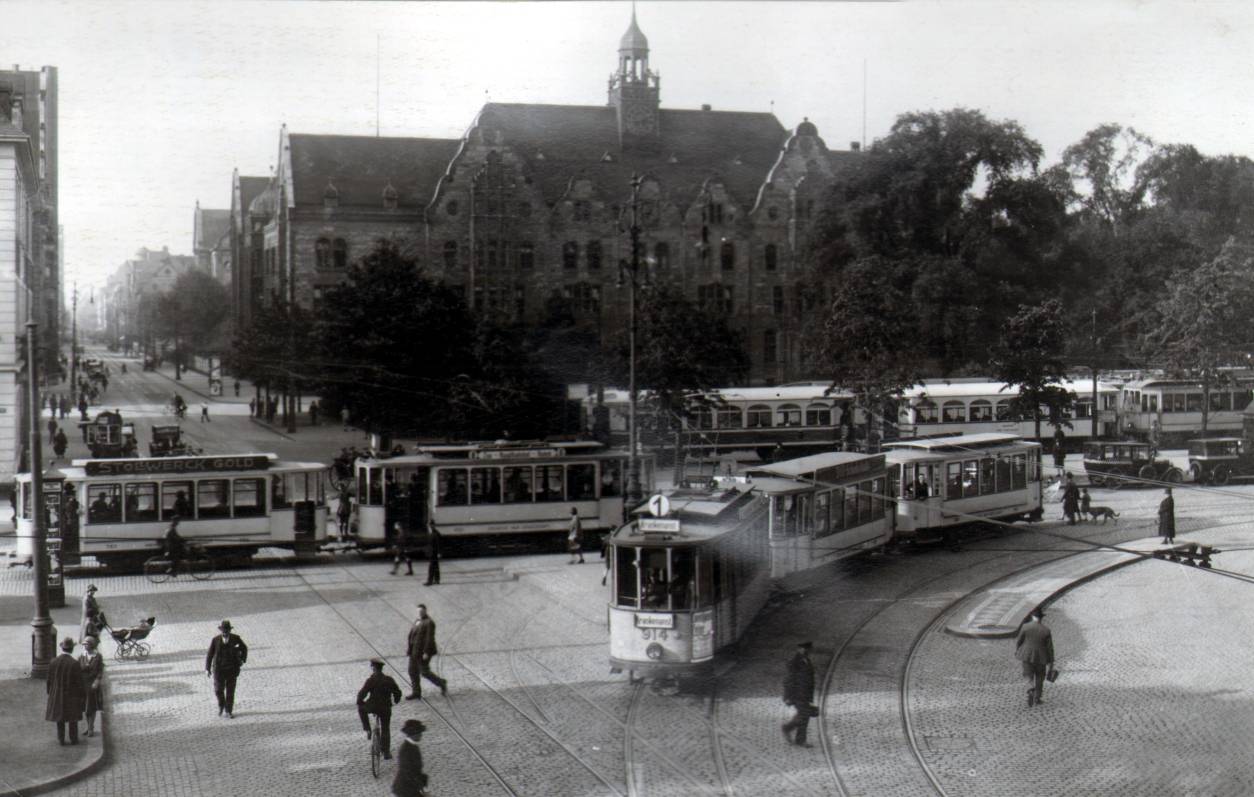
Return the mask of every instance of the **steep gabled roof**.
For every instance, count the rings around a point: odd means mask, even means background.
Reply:
[[[442,139],[295,134],[289,135],[294,202],[296,206],[321,206],[329,183],[335,187],[339,206],[382,208],[384,192],[390,183],[397,193],[397,207],[419,212],[431,201],[436,186],[460,144],[458,140]]]
[[[239,201],[239,213],[243,222],[253,200],[264,191],[271,181],[271,177],[241,176],[238,179]]]
[[[476,122],[489,145],[499,130],[504,144],[527,161],[530,173],[549,203],[561,197],[572,177],[587,177],[603,187],[620,186],[625,195],[632,173],[656,175],[669,199],[683,204],[692,201],[708,178],[719,175],[737,202],[748,208],[788,134],[772,113],[661,109],[659,113],[659,138],[649,151],[620,148],[616,110],[608,106],[583,106],[489,103],[483,107]]]
[[[197,207],[194,222],[194,250],[212,250],[228,231],[230,222],[230,211],[223,209],[209,209]]]

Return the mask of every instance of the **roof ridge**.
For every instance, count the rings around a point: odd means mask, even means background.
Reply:
[[[342,139],[385,141],[424,141],[447,142],[459,142],[460,138],[409,136],[389,136],[357,135],[330,133],[289,133],[289,139],[299,138]]]

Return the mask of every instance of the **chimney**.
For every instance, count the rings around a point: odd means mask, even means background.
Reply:
[[[853,152],[859,152],[861,148],[861,145],[859,141],[850,141],[850,150]]]
[[[701,106],[701,110],[707,112],[712,110],[712,106],[709,104],[702,104]]]
[[[10,121],[13,126],[19,128],[23,128],[23,94],[16,92],[11,96],[11,102]]]

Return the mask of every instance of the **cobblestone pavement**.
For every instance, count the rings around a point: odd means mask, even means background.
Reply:
[[[1146,537],[1159,495],[1156,490],[1094,494],[1121,513],[1120,523],[1068,527],[1052,522],[972,543],[960,554],[934,550],[879,554],[791,578],[712,681],[632,684],[608,671],[601,562],[569,568],[562,554],[445,561],[443,585],[424,589],[420,576],[388,576],[389,563],[345,558],[313,565],[271,565],[221,572],[208,582],[177,581],[154,587],[139,576],[95,577],[107,613],[119,624],[156,614],[151,659],[111,664],[111,764],[59,793],[94,797],[219,794],[386,794],[391,768],[379,782],[369,776],[366,743],[351,704],[372,655],[384,655],[404,685],[404,635],[418,602],[425,602],[439,625],[437,668],[451,683],[447,699],[427,684],[422,702],[402,702],[392,726],[416,715],[430,727],[422,745],[436,795],[800,795],[938,794],[928,773],[950,794],[1240,794],[1253,792],[1241,747],[1251,735],[1240,688],[1252,623],[1233,608],[1248,585],[1161,562],[1145,562],[1083,586],[1061,599],[1051,613],[1065,674],[1042,707],[1028,713],[1008,642],[962,639],[931,631],[956,600],[1006,573],[1056,558],[1078,546],[1048,533],[1112,542]],[[812,750],[784,745],[778,727],[789,713],[779,700],[783,661],[796,640],[814,639],[825,715],[811,725]],[[1177,492],[1180,538],[1220,539],[1230,548],[1249,531],[1242,517],[1254,488]],[[251,646],[234,720],[218,719],[202,657],[218,622],[226,616]],[[1254,573],[1254,553],[1229,553],[1219,560],[1223,567]],[[0,572],[0,594],[22,594],[25,574]],[[68,584],[72,604],[86,582],[74,577]]]

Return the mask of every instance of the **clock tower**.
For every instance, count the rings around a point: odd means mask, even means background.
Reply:
[[[621,39],[618,54],[618,70],[610,76],[608,92],[609,105],[616,109],[620,144],[621,149],[646,149],[656,146],[659,133],[660,76],[648,69],[648,41],[637,25],[633,4],[632,19],[628,29]]]

